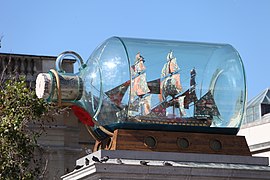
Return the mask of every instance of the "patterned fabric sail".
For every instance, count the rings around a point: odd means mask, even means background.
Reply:
[[[166,115],[166,101],[165,103],[161,103],[156,106],[152,109],[151,110],[151,111],[149,115],[151,116],[152,114],[152,116],[165,117]]]
[[[150,90],[147,85],[146,76],[145,70],[146,70],[145,66],[144,65],[144,59],[139,53],[136,55],[135,66],[133,66],[134,74],[135,72],[134,76],[136,76],[132,81],[133,87],[132,91],[134,91],[137,96],[141,96],[146,94],[150,92]]]
[[[161,83],[161,90],[162,98],[164,99],[168,96],[174,96],[178,94],[182,91],[182,87],[180,81],[180,79],[179,68],[175,57],[173,57],[172,51],[168,53],[167,58],[167,62],[164,66],[162,70],[161,77],[164,77],[164,79]]]
[[[184,107],[185,109],[189,109],[190,104],[193,102],[195,105],[195,101],[196,103],[198,99],[197,100],[196,91],[196,80],[195,82],[196,75],[196,71],[194,67],[190,72],[190,89],[186,91],[186,92],[182,94],[185,95],[184,103]]]
[[[195,107],[195,116],[204,116],[208,117],[219,116],[220,114],[218,109],[215,103],[213,96],[209,90],[203,97],[196,102]]]
[[[118,106],[122,105],[121,104],[121,100],[122,102],[123,97],[125,94],[130,84],[130,81],[128,81],[116,87],[109,91],[105,92],[105,94],[109,97],[112,102],[113,102]]]
[[[150,108],[151,96],[144,96],[150,92],[150,90],[148,87],[146,77],[146,71],[145,73],[146,68],[144,65],[145,60],[144,59],[140,54],[141,53],[137,53],[135,60],[135,64],[132,66],[131,67],[132,80],[131,93],[131,103],[133,107],[131,107],[133,110],[138,109],[136,106],[140,106],[141,108],[141,113],[143,113],[145,115],[149,113],[150,112]],[[139,102],[138,104],[133,102],[137,102],[138,100]]]

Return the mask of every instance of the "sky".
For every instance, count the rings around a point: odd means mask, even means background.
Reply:
[[[56,56],[62,52],[68,50],[73,50],[80,54],[83,58],[86,61],[96,47],[105,40],[112,36],[143,38],[218,43],[226,43],[230,44],[239,52],[244,64],[246,73],[248,93],[248,99],[252,98],[270,86],[268,70],[270,67],[270,58],[268,54],[270,51],[270,0],[264,0],[159,0],[106,0],[81,0],[77,1],[65,0],[49,0],[45,1],[37,0],[27,0],[23,1],[15,0],[0,0],[0,37],[2,37],[0,53],[8,53],[42,55]]]

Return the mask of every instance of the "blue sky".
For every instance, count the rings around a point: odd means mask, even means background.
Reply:
[[[270,58],[268,53],[270,52],[270,0],[264,0],[168,0],[164,1],[152,0],[138,0],[134,1],[116,0],[112,1],[108,0],[75,1],[67,0],[49,0],[45,1],[31,0],[20,1],[10,0],[0,0],[0,36],[3,35],[0,52],[9,53],[16,53],[40,55],[49,55],[56,56],[66,50],[73,50],[77,52],[86,60],[94,49],[97,46],[106,39],[112,36],[117,36],[162,39],[185,41],[213,42],[216,43],[228,43],[234,46],[239,52],[243,60],[246,70],[248,93],[248,99],[253,97],[266,88],[270,87],[269,73],[270,63]]]

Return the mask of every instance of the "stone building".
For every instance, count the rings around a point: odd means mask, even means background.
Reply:
[[[270,127],[270,89],[268,88],[267,88],[255,97],[248,102],[245,119],[244,119],[240,130],[238,134],[238,135],[242,135],[245,136],[251,152],[254,156],[259,156],[270,157],[270,135],[269,131]]]
[[[46,133],[41,136],[38,142],[42,148],[42,152],[38,155],[42,157],[44,164],[44,179],[59,179],[64,174],[73,170],[77,159],[85,155],[90,150],[91,150],[94,143],[93,139],[90,137],[83,124],[75,117],[71,111],[67,109],[61,113],[54,116],[51,122],[51,118],[45,123]],[[15,75],[21,75],[25,76],[27,82],[31,88],[35,88],[35,80],[39,72],[48,72],[50,69],[55,68],[55,63],[56,57],[52,56],[42,56],[19,54],[0,53],[0,76],[7,79]],[[75,61],[71,60],[65,61],[64,59],[63,66],[66,72],[73,72],[73,64]]]

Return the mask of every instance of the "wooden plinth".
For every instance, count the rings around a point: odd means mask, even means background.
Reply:
[[[114,131],[114,136],[105,140],[101,142],[96,142],[95,146],[94,151],[101,149],[110,150],[131,150],[146,151],[169,152],[198,153],[213,154],[240,155],[247,156],[251,156],[250,151],[244,136],[229,135],[213,134],[201,133],[179,132],[154,131],[140,130],[127,130],[119,129]]]

